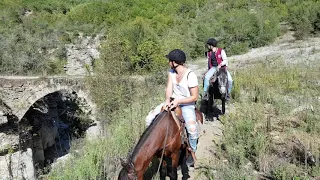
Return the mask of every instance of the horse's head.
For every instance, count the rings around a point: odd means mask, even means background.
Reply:
[[[225,96],[227,92],[227,87],[228,81],[227,76],[227,72],[225,68],[220,68],[217,75],[218,77],[218,84],[219,90],[222,96]]]
[[[122,169],[119,174],[118,179],[119,180],[136,180],[137,178],[137,177],[133,163],[129,160],[125,161],[122,159],[121,160],[121,164],[123,168]]]

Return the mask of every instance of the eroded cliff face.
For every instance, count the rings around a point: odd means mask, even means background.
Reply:
[[[77,96],[76,92],[59,91],[47,95],[34,103],[20,121],[16,121],[14,118],[10,118],[10,110],[3,105],[1,107],[1,112],[3,115],[0,122],[0,177],[7,179],[35,179],[39,173],[46,173],[46,170],[50,169],[50,165],[58,158],[69,153],[71,141],[85,136],[86,132],[93,120],[88,117],[91,111],[90,107],[85,100]]]
[[[100,52],[98,51],[100,44],[100,37],[99,35],[94,37],[87,36],[83,36],[81,33],[78,38],[76,43],[71,44],[67,44],[65,45],[66,51],[67,63],[65,67],[66,74],[71,75],[85,75],[93,72],[93,67],[94,61],[100,57]]]

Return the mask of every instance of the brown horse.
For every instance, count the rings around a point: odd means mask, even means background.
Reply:
[[[172,167],[168,173],[170,179],[177,180],[177,170],[182,142],[181,135],[184,129],[184,125],[181,118],[181,109],[177,107],[174,114],[165,110],[158,115],[144,132],[140,138],[132,153],[129,157],[126,162],[122,161],[121,163],[123,167],[118,176],[118,180],[143,180],[143,176],[150,163],[152,159],[156,156],[160,157],[162,153],[164,147],[164,156],[171,158],[171,165]],[[203,119],[201,115],[199,115],[200,111],[197,111],[197,118],[200,118],[200,122],[203,122]],[[163,179],[163,173],[162,176]]]

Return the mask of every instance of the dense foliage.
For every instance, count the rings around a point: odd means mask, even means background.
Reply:
[[[65,44],[75,43],[79,34],[84,32],[84,35],[93,36],[100,34],[120,38],[122,45],[127,47],[126,56],[118,57],[127,63],[131,72],[144,72],[157,71],[165,62],[163,55],[173,48],[181,48],[187,52],[189,59],[200,57],[203,53],[205,40],[211,37],[216,37],[227,50],[228,55],[247,52],[248,48],[266,45],[281,33],[279,22],[284,21],[288,22],[296,32],[297,38],[302,38],[310,34],[314,34],[319,31],[320,11],[319,1],[315,0],[300,1],[296,0],[230,0],[226,1],[216,0],[179,0],[175,1],[163,0],[156,1],[140,0],[97,0],[93,1],[87,0],[70,0],[66,1],[60,0],[1,0],[0,5],[0,74],[54,74],[63,73],[63,66],[66,62],[66,51]],[[109,44],[108,38],[104,43]]]
[[[245,53],[248,49],[267,45],[283,32],[281,24],[287,24],[295,33],[296,38],[301,39],[320,32],[320,6],[318,0],[179,0],[172,1],[163,0],[0,0],[0,73],[14,75],[53,74],[61,74],[67,59],[66,44],[77,44],[80,36],[101,36],[100,59],[94,62],[94,70],[97,76],[88,78],[89,88],[99,109],[98,119],[107,124],[107,134],[105,138],[84,146],[81,153],[76,152],[72,154],[75,158],[68,164],[50,175],[51,179],[106,179],[116,176],[119,166],[119,156],[124,156],[143,131],[144,116],[153,106],[162,101],[163,93],[155,80],[164,84],[161,70],[167,66],[164,55],[174,48],[181,48],[187,53],[188,61],[201,56],[205,50],[204,43],[209,37],[215,37],[226,50],[228,55]],[[297,92],[301,94],[298,87],[303,80],[296,77],[297,67],[279,70],[272,66],[261,65],[248,71],[244,71],[234,77],[237,83],[234,88],[233,97],[237,102],[236,106],[245,109],[239,114],[231,114],[230,129],[226,129],[226,145],[228,152],[223,152],[230,163],[230,167],[226,168],[227,177],[235,175],[239,180],[239,169],[249,161],[253,163],[254,169],[262,171],[264,161],[259,161],[263,154],[269,153],[269,137],[253,125],[259,120],[263,120],[264,103],[274,104],[276,113],[281,115],[285,113],[284,100],[280,98],[270,98],[281,91],[281,95]],[[257,97],[261,104],[241,104],[240,92],[247,88],[255,90],[249,92],[249,100]],[[308,115],[302,127],[316,133],[320,129],[314,120],[319,116]],[[278,169],[276,165],[265,171],[275,179],[285,179],[289,177],[280,174],[284,172],[290,175],[290,171]],[[148,78],[131,75],[151,73]],[[278,87],[272,89],[262,82],[268,82]],[[251,79],[253,73],[261,75]],[[283,83],[282,79],[286,79],[287,83]]]

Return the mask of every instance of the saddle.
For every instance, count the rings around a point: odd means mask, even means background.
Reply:
[[[172,112],[171,110],[171,112],[174,119],[175,119],[178,126],[181,126],[180,123],[183,123],[184,125],[185,121],[183,117],[182,112],[182,111],[180,107],[175,108]],[[204,119],[201,111],[196,108],[195,110],[196,116],[196,121],[202,124],[203,124],[203,119]],[[164,107],[162,107],[161,112],[164,110]]]
[[[181,108],[179,106],[175,108],[171,111],[171,113],[172,115],[179,128],[180,132],[181,140],[182,144],[187,144],[189,150],[190,148],[190,147],[188,139],[188,135],[187,130],[185,126],[185,121],[183,117]],[[196,121],[199,123],[203,124],[203,115],[201,111],[196,108],[195,110],[196,116]],[[174,99],[175,98],[170,98],[170,101],[173,101]],[[161,110],[162,112],[164,109],[164,107],[162,107]]]
[[[180,130],[181,141],[182,145],[185,144],[186,144],[187,151],[190,151],[191,153],[191,147],[188,140],[188,135],[187,130],[185,126],[185,121],[182,115],[182,111],[180,107],[178,107],[171,111],[173,117],[178,125],[181,129]],[[196,120],[198,124],[198,125],[203,124],[203,117],[202,112],[197,109],[195,109],[196,115]],[[192,158],[196,159],[196,157],[194,157]],[[195,156],[194,153],[193,156]],[[200,133],[199,131],[198,133]]]
[[[182,148],[186,148],[186,155],[190,154],[195,161],[197,159],[194,152],[192,152],[192,150],[188,140],[188,135],[187,130],[185,126],[185,121],[182,115],[182,111],[180,107],[179,106],[177,107],[171,111],[170,111],[173,118],[177,124],[179,128],[181,141]],[[200,123],[203,124],[203,116],[202,112],[197,109],[195,109],[196,115],[196,120],[200,125]],[[161,111],[165,110],[163,106],[161,109]]]

